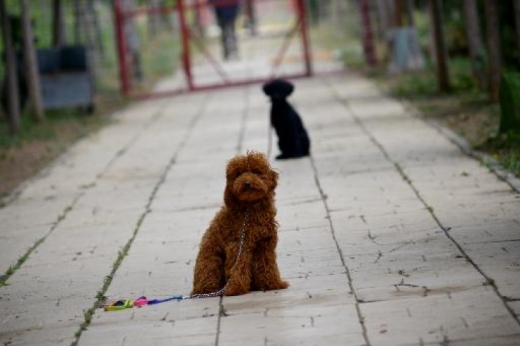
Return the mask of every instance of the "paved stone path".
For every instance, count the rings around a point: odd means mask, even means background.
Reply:
[[[119,113],[114,124],[78,143],[40,175],[27,183],[15,200],[0,210],[0,262],[6,285],[0,288],[0,341],[2,345],[422,345],[520,345],[520,194],[474,159],[469,158],[437,130],[415,116],[396,100],[384,96],[371,82],[351,74],[296,80],[296,92],[290,99],[299,110],[312,138],[312,158],[272,163],[281,174],[277,195],[279,234],[278,258],[282,276],[290,282],[290,289],[276,292],[256,292],[242,296],[181,301],[109,313],[94,308],[101,297],[161,297],[190,292],[193,266],[199,239],[222,202],[225,164],[233,155],[251,150],[267,151],[272,159],[277,153],[276,145],[268,142],[268,102],[257,85],[139,103]]]

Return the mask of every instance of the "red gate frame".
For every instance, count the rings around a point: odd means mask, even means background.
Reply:
[[[270,76],[266,78],[249,79],[237,81],[229,81],[226,77],[218,62],[200,45],[199,48],[225,82],[201,86],[195,85],[193,80],[189,45],[194,36],[188,26],[185,15],[186,6],[184,0],[178,0],[176,6],[137,8],[130,11],[125,11],[120,0],[113,0],[113,9],[121,91],[124,96],[131,96],[139,98],[150,98],[171,96],[187,92],[204,91],[236,86],[241,86],[262,83],[276,77],[276,69],[280,63],[275,64]],[[145,13],[150,14],[164,14],[178,11],[181,30],[181,42],[182,46],[181,59],[182,66],[186,79],[188,88],[171,90],[161,92],[139,93],[132,93],[129,70],[127,62],[126,45],[123,27],[125,18]],[[305,69],[303,73],[283,76],[285,78],[295,79],[313,76],[313,70],[311,56],[311,49],[309,40],[305,0],[295,0],[298,18],[294,27],[287,35],[274,61],[281,61],[294,35],[299,31],[303,50]]]

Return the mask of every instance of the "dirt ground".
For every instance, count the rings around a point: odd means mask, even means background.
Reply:
[[[481,108],[477,105],[472,104],[464,105],[457,96],[445,96],[423,101],[417,100],[412,101],[419,109],[426,118],[435,120],[444,126],[454,131],[463,137],[474,147],[481,145],[497,133],[499,125],[499,117],[491,111],[486,108]]]

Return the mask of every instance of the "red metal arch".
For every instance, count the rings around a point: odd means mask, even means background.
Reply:
[[[313,72],[311,57],[311,50],[309,41],[305,0],[291,0],[296,9],[297,19],[293,27],[286,35],[275,59],[278,63],[274,64],[271,73],[263,78],[255,78],[236,80],[232,80],[221,67],[219,62],[207,51],[196,34],[192,31],[187,23],[186,14],[188,7],[194,8],[201,5],[198,0],[195,4],[188,5],[185,0],[177,0],[177,5],[172,6],[137,8],[126,12],[122,5],[122,0],[113,0],[113,9],[121,90],[125,96],[133,96],[145,98],[154,97],[169,96],[186,92],[209,90],[233,86],[237,86],[261,83],[276,77],[281,77],[293,79],[312,76]],[[128,18],[139,15],[162,14],[176,12],[179,19],[182,49],[181,56],[181,64],[186,80],[187,88],[151,93],[141,93],[133,91],[129,69],[127,51],[127,44],[124,33],[124,21]],[[220,76],[221,82],[203,85],[197,85],[194,80],[192,70],[192,56],[190,48],[192,42],[205,57],[216,72]],[[287,51],[288,46],[298,33],[301,41],[304,68],[302,73],[278,76],[277,70]],[[255,0],[259,2],[267,2],[272,0]]]

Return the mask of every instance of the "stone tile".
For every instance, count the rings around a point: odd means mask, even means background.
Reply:
[[[505,308],[503,303],[496,295],[492,289],[483,287],[442,296],[415,297],[403,300],[379,302],[361,304],[361,310],[369,338],[372,345],[399,345],[448,342],[452,340],[515,336],[519,334],[520,328],[517,322]]]
[[[449,340],[449,345],[464,346],[487,346],[491,345],[496,346],[513,346],[518,345],[520,339],[520,335],[516,334],[517,335],[511,335],[500,337],[483,338],[479,338],[475,339],[469,338],[462,340]],[[433,345],[439,345],[439,342],[426,343],[422,344],[428,346]],[[415,343],[403,345],[404,346],[409,346],[416,345],[419,343]]]
[[[100,310],[95,315],[89,328],[83,332],[79,345],[109,345],[120,344],[141,345],[145,344],[156,345],[213,345],[216,339],[218,311],[218,298],[204,300],[175,302],[116,312],[104,312]]]
[[[43,326],[37,326],[27,330],[11,330],[4,333],[0,333],[0,343],[7,345],[41,345],[50,346],[55,345],[64,346],[69,345],[73,342],[75,338],[74,334],[75,330],[72,330],[71,325],[60,323],[59,325]]]
[[[366,345],[362,324],[366,327],[370,345],[436,345],[447,342],[454,345],[517,345],[520,339],[520,326],[505,305],[518,315],[517,235],[519,196],[480,164],[468,158],[437,131],[409,113],[403,104],[382,94],[370,81],[353,75],[298,80],[292,101],[300,111],[312,139],[312,158],[271,162],[280,175],[276,198],[279,225],[278,262],[282,277],[291,283],[287,290],[251,293],[244,296],[187,300],[110,313],[96,310],[91,323],[79,339],[79,345],[340,345]],[[105,295],[111,299],[140,297],[163,298],[191,291],[193,267],[201,237],[223,202],[226,163],[233,155],[250,150],[269,151],[272,159],[277,153],[276,138],[268,143],[269,104],[257,85],[181,96],[163,101],[150,101],[134,105],[117,115],[117,123],[80,142],[38,178],[28,183],[16,201],[0,211],[0,260],[8,266],[58,222],[54,230],[0,290],[0,342],[13,344],[70,344],[84,319],[83,310],[91,308],[122,247],[133,240]],[[457,245],[496,283],[498,294],[485,279],[461,254]],[[405,180],[393,162],[397,163],[409,180]],[[221,102],[228,97],[236,102]],[[448,237],[438,222],[448,230]]]
[[[289,317],[279,316],[267,317],[262,314],[255,314],[247,316],[233,316],[224,318],[221,322],[221,329],[220,342],[227,345],[284,345],[296,343],[302,345],[340,344],[357,345],[364,345],[363,333],[357,328],[356,321],[347,318],[338,320],[338,313],[342,316],[352,316],[352,312],[347,309],[341,310],[334,308],[327,311],[333,315],[326,316],[327,309],[323,309],[324,315],[313,317]]]
[[[497,286],[500,293],[507,299],[520,299],[520,242],[515,241],[513,242],[497,242],[470,244],[465,245],[464,248],[469,256],[486,275],[492,279]]]
[[[513,311],[517,318],[520,316],[520,300],[516,300],[514,301],[508,301],[507,304]]]

